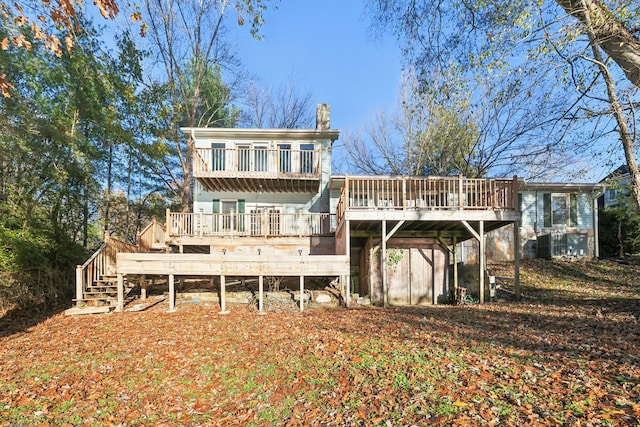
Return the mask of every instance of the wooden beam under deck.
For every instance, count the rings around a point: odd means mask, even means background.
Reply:
[[[387,210],[381,209],[367,209],[351,208],[345,212],[344,216],[346,220],[355,221],[379,221],[383,220],[390,221],[425,221],[442,222],[465,221],[487,221],[512,222],[519,219],[519,212],[512,210],[474,210],[464,209],[442,210],[419,209],[415,210],[391,209]]]
[[[280,178],[276,179],[272,178],[252,177],[239,176],[237,177],[197,177],[198,181],[202,184],[205,189],[212,192],[221,191],[256,192],[262,191],[267,192],[285,193],[290,192],[311,193],[315,193],[319,190],[320,181],[320,177],[299,177],[284,179]]]
[[[207,254],[123,253],[117,253],[117,273],[123,275],[161,275],[194,276],[339,276],[350,274],[350,263],[348,255],[319,255],[288,257],[263,255]]]

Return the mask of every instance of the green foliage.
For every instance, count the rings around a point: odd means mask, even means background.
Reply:
[[[404,256],[404,251],[401,249],[392,248],[387,250],[387,265],[390,267],[391,271],[396,271],[399,263],[401,262]]]
[[[604,257],[618,257],[623,258],[629,255],[640,253],[640,214],[628,188],[618,198],[616,205],[608,207],[600,211],[599,223],[600,227],[599,233],[600,251],[600,255]]]
[[[63,52],[60,58],[54,58],[40,43],[34,43],[30,51],[13,47],[0,53],[0,64],[16,87],[11,97],[0,100],[0,112],[2,119],[0,130],[0,311],[15,305],[46,304],[71,300],[75,265],[82,263],[101,233],[94,224],[103,187],[111,188],[118,183],[131,184],[136,176],[150,175],[142,171],[120,166],[119,159],[126,158],[129,166],[137,163],[134,158],[140,151],[135,143],[145,137],[130,130],[137,126],[131,120],[137,109],[136,86],[140,78],[139,56],[134,55],[125,37],[121,40],[119,62],[100,50],[98,40],[89,23],[83,23],[85,31],[79,34],[70,54]],[[0,32],[5,31],[12,23],[1,21]]]
[[[431,110],[431,116],[429,122],[429,126],[416,136],[414,143],[416,147],[415,169],[418,175],[447,176],[462,174],[468,177],[476,177],[478,173],[473,163],[473,151],[474,145],[478,139],[478,129],[471,119],[465,119],[464,107],[456,109],[434,106]]]

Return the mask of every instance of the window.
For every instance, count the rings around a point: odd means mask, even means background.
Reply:
[[[291,154],[292,156],[291,148],[291,144],[278,144],[279,158],[279,172],[284,173],[291,173]]]
[[[221,171],[225,170],[225,150],[226,146],[225,143],[212,143],[212,166],[211,170],[216,171]]]
[[[268,170],[268,151],[266,145],[254,145],[254,170],[257,172],[263,172]]]
[[[300,144],[300,172],[304,174],[309,174],[314,173],[314,144]]]
[[[578,209],[577,194],[558,194],[546,193],[543,195],[544,215],[544,227],[555,227],[564,226],[575,227],[577,224]]]
[[[213,228],[214,231],[244,231],[244,222],[245,200],[224,200],[214,199],[212,202],[212,213],[218,215],[214,215]]]
[[[250,229],[252,235],[280,235],[280,217],[281,209],[277,207],[257,207],[250,211],[251,215],[251,224]]]
[[[221,201],[222,213],[222,230],[225,231],[235,230],[237,208],[236,207],[236,201]]]
[[[251,145],[237,145],[238,165],[238,171],[251,171]]]

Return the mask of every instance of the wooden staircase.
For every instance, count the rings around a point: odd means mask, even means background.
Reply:
[[[106,275],[101,278],[88,285],[83,292],[83,303],[87,306],[115,306],[117,301],[117,276],[113,275]],[[125,297],[133,288],[125,278],[124,282],[125,290]]]
[[[78,265],[76,271],[76,290],[75,307],[66,311],[66,314],[88,314],[109,312],[117,303],[118,292],[117,288],[116,263],[116,254],[120,252],[130,253],[139,251],[138,247],[114,238],[105,232],[104,242],[92,256],[82,265]],[[134,288],[125,278],[124,284],[125,296]]]

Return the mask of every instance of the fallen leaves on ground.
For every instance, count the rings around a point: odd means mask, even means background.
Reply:
[[[522,274],[524,301],[503,301],[482,305],[393,308],[310,309],[303,313],[277,312],[259,315],[238,304],[228,315],[219,315],[215,304],[179,304],[177,313],[168,313],[161,303],[146,311],[82,317],[53,316],[37,324],[0,333],[0,425],[257,425],[317,425],[321,426],[366,425],[580,425],[638,425],[640,421],[640,268],[608,262],[533,261],[523,263]],[[12,319],[1,319],[0,325],[6,326]]]

